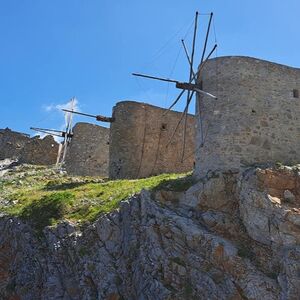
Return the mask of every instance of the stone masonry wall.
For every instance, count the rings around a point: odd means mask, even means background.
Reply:
[[[37,136],[29,139],[22,149],[20,153],[19,161],[22,163],[35,164],[48,165],[52,165],[56,163],[58,153],[58,149],[59,145],[50,134],[41,139]]]
[[[171,111],[167,115],[163,115],[167,110],[147,104],[130,101],[119,102],[114,108],[113,113],[115,120],[111,125],[110,138],[110,159],[109,172],[110,178],[137,178],[146,177],[163,173],[170,173],[174,172],[178,173],[192,170],[194,165],[195,133],[195,117],[191,115],[188,116],[188,120],[186,136],[186,147],[184,160],[181,162],[182,149],[183,145],[183,122],[179,127],[177,132],[168,147],[167,146],[182,113]]]
[[[77,123],[73,129],[73,136],[69,147],[67,153],[65,164],[67,172],[71,174],[85,176],[101,176],[108,177],[109,144],[109,128],[102,127],[97,125],[86,123]]]
[[[48,165],[55,164],[57,156],[58,148],[58,143],[56,143],[52,136],[47,136],[42,139],[38,136],[31,138],[27,135],[17,132],[11,130],[7,128],[7,129],[0,130],[0,159],[10,158],[17,159],[22,163],[37,164]]]
[[[0,129],[0,160],[7,158],[18,158],[22,149],[24,146],[29,140],[29,136],[23,134],[18,132],[13,131],[8,128],[4,129]]]
[[[203,69],[198,80],[202,82],[203,90],[214,94],[218,97],[217,101],[208,97],[198,97],[203,125],[203,131],[199,125],[197,132],[196,163],[196,174],[199,178],[204,175],[210,170],[238,168],[255,164],[273,163],[280,162],[287,164],[300,163],[300,98],[295,97],[300,89],[300,69],[293,68],[249,57],[222,57],[215,59],[209,60]]]

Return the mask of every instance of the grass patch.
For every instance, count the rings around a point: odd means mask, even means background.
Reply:
[[[72,204],[75,197],[72,193],[68,192],[62,192],[58,193],[54,193],[43,196],[39,201],[37,200],[33,201],[28,205],[23,208],[20,214],[20,217],[25,220],[30,222],[37,231],[41,232],[44,227],[55,224],[59,220],[70,210]]]
[[[167,190],[177,192],[182,192],[188,190],[191,186],[195,184],[195,180],[191,173],[190,173],[183,177],[182,176],[177,178],[171,179],[170,178],[162,180],[154,189],[155,190]]]
[[[25,165],[17,167],[13,172],[6,173],[0,182],[0,199],[6,200],[0,203],[0,212],[10,215],[18,216],[34,225],[35,228],[40,231],[46,226],[55,224],[62,219],[67,219],[79,223],[92,222],[101,214],[110,212],[118,207],[119,202],[139,192],[143,189],[153,190],[153,191],[162,189],[176,191],[182,191],[187,189],[194,183],[191,174],[164,174],[143,179],[133,180],[109,180],[98,177],[71,177],[54,169],[42,167],[37,167]]]

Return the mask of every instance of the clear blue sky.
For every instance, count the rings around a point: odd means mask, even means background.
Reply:
[[[59,128],[63,125],[63,115],[54,107],[67,102],[73,96],[77,97],[80,109],[86,112],[105,115],[110,115],[114,103],[123,100],[135,100],[147,102],[165,107],[171,102],[177,92],[172,85],[140,79],[133,78],[130,74],[135,71],[164,76],[171,76],[177,79],[188,79],[188,66],[179,40],[186,35],[187,44],[190,44],[191,34],[190,26],[196,10],[203,13],[214,12],[216,33],[218,42],[218,56],[231,55],[253,56],[300,68],[299,0],[190,0],[186,1],[178,0],[26,0],[0,0],[0,91],[1,111],[0,128],[9,127],[17,131],[30,132],[29,126]],[[202,48],[201,44],[208,17],[201,15],[197,54],[198,60]],[[76,118],[76,121],[94,121],[86,118]],[[214,44],[214,35],[212,33],[209,48]]]

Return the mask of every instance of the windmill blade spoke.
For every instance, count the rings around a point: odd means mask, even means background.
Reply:
[[[192,49],[190,61],[190,75],[189,80],[191,83],[193,76],[193,65],[194,59],[195,47],[197,31],[198,17],[198,12],[196,12],[195,20],[195,24],[193,38]]]
[[[188,115],[186,111],[185,115],[184,124],[183,140],[183,146],[182,151],[181,162],[183,162],[184,157],[185,153],[186,137],[187,121],[187,115]]]
[[[187,119],[188,113],[189,103],[187,103],[187,109],[185,110],[184,121],[183,136],[183,144],[182,151],[181,162],[183,162],[183,160],[185,152],[186,135],[187,123]]]
[[[62,131],[61,134],[59,134],[55,131],[56,132],[51,132],[45,129],[33,128],[29,128],[31,129],[38,132],[44,133],[48,135],[59,137],[60,137],[64,136],[62,135]]]
[[[195,88],[195,91],[206,96],[208,96],[212,98],[217,99],[217,97],[209,93],[204,91],[197,88]]]
[[[190,70],[189,83],[191,83],[196,77],[196,75],[193,70],[193,64],[195,49],[196,37],[197,33],[198,15],[199,14],[197,10],[195,17],[195,24],[193,37],[193,41],[191,57],[189,57],[186,46],[185,45],[184,40],[182,40],[183,45],[190,65]],[[182,90],[182,91],[170,107],[166,113],[177,103],[185,91],[186,90]],[[176,133],[178,126],[175,131]],[[189,99],[189,95],[188,93],[188,97]],[[178,125],[179,126],[180,122]],[[193,93],[192,94],[193,96]]]
[[[163,115],[165,115],[175,106],[182,96],[184,94],[185,90],[182,90],[178,96],[168,109],[165,111]]]
[[[54,129],[40,128],[34,127],[30,127],[31,130],[37,131],[44,130],[50,132],[63,133],[63,131]]]
[[[192,91],[191,95],[190,95],[184,110],[181,115],[180,119],[177,124],[168,143],[167,143],[166,147],[168,147],[176,133],[178,129],[178,128],[182,121],[185,115],[185,113],[189,112],[188,111],[188,108],[194,94],[194,91]]]
[[[137,73],[132,73],[133,76],[146,78],[156,80],[168,82],[176,83],[177,81],[173,79],[165,78],[154,76],[148,75]]]
[[[69,112],[65,112],[66,128],[65,133],[66,131],[66,135],[64,136],[63,149],[63,153],[61,163],[62,165],[64,162],[66,157],[68,144],[70,140],[70,137],[72,133],[72,123],[73,113],[75,101],[75,97],[74,96],[71,100]]]
[[[207,45],[208,40],[211,26],[212,19],[213,17],[213,13],[211,13],[210,16],[209,22],[207,30],[206,35],[204,46],[201,59],[201,63],[200,64],[203,62],[206,51]]]
[[[206,58],[201,64],[196,74],[196,78],[198,76],[205,65],[211,56],[215,51],[217,48],[217,44],[215,44],[213,48],[209,54]]]
[[[185,152],[186,137],[187,121],[188,112],[189,106],[191,102],[192,98],[194,94],[194,90],[190,95],[190,91],[189,90],[188,94],[186,106],[184,113],[185,114],[184,119],[183,137],[183,144],[182,153],[181,162],[183,162],[183,160]]]
[[[195,72],[194,72],[190,57],[186,46],[184,40],[182,39],[181,41],[186,55],[187,59],[191,69],[192,69],[192,72],[193,78],[196,77],[195,74]]]
[[[201,111],[200,99],[198,98],[196,98],[196,102],[197,116],[198,116],[197,119],[197,123],[199,129],[200,127],[201,139],[201,146],[203,143],[203,123]]]

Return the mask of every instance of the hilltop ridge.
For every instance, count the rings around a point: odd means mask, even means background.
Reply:
[[[65,194],[62,199],[48,197],[32,198],[32,189],[44,189],[35,183],[50,180],[49,188],[64,188],[63,193],[82,190],[88,195],[86,188],[97,191],[95,199],[99,199],[111,190],[114,196],[118,185],[124,190],[124,182],[116,180],[113,186],[101,179],[74,179],[67,183],[65,175],[50,169],[25,165],[13,167],[1,177],[1,204],[2,216],[0,220],[1,235],[0,242],[1,287],[0,294],[2,298],[29,299],[296,299],[299,294],[298,274],[300,257],[299,238],[300,229],[299,166],[290,167],[280,166],[269,168],[252,167],[240,173],[233,171],[212,173],[196,183],[190,177],[180,178],[169,175],[150,179],[132,180],[134,188],[145,188],[141,193],[131,194],[116,203],[113,196],[106,201],[117,204],[83,224],[70,219],[71,214],[63,215],[50,225],[36,226],[34,215],[30,219],[26,213],[40,212],[38,203],[64,200],[65,204],[75,199]],[[12,200],[8,185],[12,187],[29,186],[29,191],[22,193],[18,191],[14,195],[21,198]],[[29,211],[24,207],[14,211],[20,204],[20,200],[31,199],[36,205]],[[101,194],[101,184],[110,188]],[[10,199],[5,202],[6,194]]]

